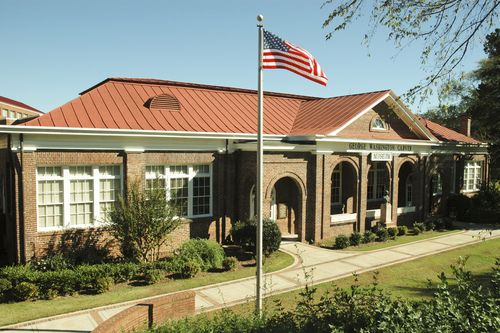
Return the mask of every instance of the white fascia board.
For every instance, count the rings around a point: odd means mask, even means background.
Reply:
[[[413,125],[416,125],[420,132],[430,140],[435,142],[439,142],[439,140],[419,121],[411,110],[403,103],[402,102],[397,95],[396,95],[391,91],[388,97],[390,97],[395,104],[399,106],[402,111],[409,119],[412,123],[413,124],[407,124],[409,127],[413,127]],[[404,119],[402,120],[406,123]]]
[[[248,133],[233,133],[211,132],[191,132],[169,131],[147,130],[134,130],[112,129],[100,129],[78,128],[54,127],[32,126],[4,125],[0,125],[0,133],[31,134],[60,135],[98,136],[117,136],[140,137],[160,137],[183,138],[218,139],[230,139],[241,140],[256,139],[258,134]],[[280,140],[286,137],[286,135],[268,134],[264,135],[265,140]]]
[[[389,92],[385,94],[380,98],[362,111],[356,115],[348,121],[343,125],[334,131],[328,134],[328,136],[335,136],[340,132],[353,123],[381,102],[386,99],[387,96],[389,96]]]
[[[290,151],[309,152],[317,150],[315,145],[299,145],[283,143],[264,143],[263,149],[266,151]],[[252,142],[248,143],[242,143],[234,144],[233,148],[245,151],[256,151],[257,147],[256,142]]]
[[[425,142],[414,140],[385,140],[369,139],[351,138],[331,137],[317,136],[315,140],[317,142],[358,142],[363,143],[386,144],[403,144],[419,146],[435,146],[440,144],[436,142],[423,141]]]

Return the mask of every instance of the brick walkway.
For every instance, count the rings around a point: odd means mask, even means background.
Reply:
[[[360,273],[411,260],[475,243],[482,241],[478,235],[489,239],[500,237],[500,228],[493,231],[491,235],[481,230],[470,230],[377,250],[362,252],[332,251],[301,243],[283,243],[280,249],[295,256],[296,260],[292,266],[277,272],[266,274],[265,279],[266,295],[281,293],[300,288],[307,282],[312,282],[306,276],[312,269],[313,283],[317,284],[349,276],[354,272]],[[42,332],[90,332],[101,322],[132,305],[143,300],[135,301],[62,315],[14,325],[0,329],[4,332],[37,331]],[[255,291],[255,277],[192,289],[196,292],[196,306],[197,312],[209,311],[223,307],[238,304],[253,299]]]

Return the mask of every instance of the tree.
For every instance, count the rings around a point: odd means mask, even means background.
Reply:
[[[167,201],[165,191],[156,189],[144,191],[139,189],[139,185],[133,184],[126,197],[120,197],[115,207],[110,210],[109,215],[109,226],[111,231],[114,236],[120,243],[123,255],[130,259],[137,259],[143,262],[150,262],[158,260],[162,246],[167,242],[169,234],[175,230],[181,222],[181,218],[178,217],[178,209],[171,203]]]
[[[411,44],[418,42],[422,43],[421,61],[423,65],[433,65],[427,70],[430,74],[407,93],[407,97],[415,97],[418,92],[423,98],[432,91],[432,86],[447,80],[454,75],[458,66],[474,44],[480,40],[497,24],[496,19],[500,11],[500,0],[374,0],[370,1],[356,0],[326,0],[322,7],[334,6],[322,27],[329,29],[325,39],[330,39],[336,32],[346,29],[351,23],[368,12],[370,17],[370,24],[363,40],[368,44],[380,26],[388,30],[388,39],[393,41],[398,49],[402,49]]]
[[[486,41],[484,45],[484,50],[489,56],[480,62],[480,66],[474,73],[475,78],[479,81],[477,88],[473,90],[468,102],[468,112],[472,118],[475,124],[473,134],[478,138],[491,144],[490,149],[492,168],[492,175],[496,178],[500,178],[500,132],[499,128],[500,122],[500,29],[497,29],[486,37]]]

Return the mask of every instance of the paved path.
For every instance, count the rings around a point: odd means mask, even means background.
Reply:
[[[403,262],[464,246],[481,241],[478,235],[481,231],[482,237],[491,238],[500,237],[500,229],[494,231],[490,234],[480,230],[469,230],[378,250],[363,252],[332,251],[301,243],[283,243],[280,249],[295,256],[295,264],[283,270],[265,275],[265,295],[281,293],[300,288],[307,282],[312,282],[306,276],[312,271],[313,284],[330,281],[351,275],[355,272],[360,273]],[[126,308],[144,300],[136,300],[130,302],[67,314],[6,327],[0,330],[4,332],[34,331],[43,332],[89,332],[101,322]],[[252,277],[193,289],[196,293],[196,312],[208,311],[245,302],[253,298],[255,291],[255,279]]]

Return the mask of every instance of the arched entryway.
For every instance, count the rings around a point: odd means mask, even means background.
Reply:
[[[301,235],[302,203],[302,198],[301,189],[293,178],[285,176],[285,177],[278,179],[274,184],[269,200],[271,205],[270,213],[270,217],[276,221],[283,235]]]
[[[368,173],[367,196],[367,208],[368,212],[378,210],[383,202],[385,202],[385,197],[388,196],[390,197],[390,179],[389,170],[386,162],[378,162],[371,162],[369,168]]]
[[[418,187],[418,182],[417,171],[415,165],[412,161],[406,161],[399,167],[398,178],[397,210],[393,210],[393,213],[397,213],[399,223],[405,224],[412,223],[411,219],[415,217],[411,213],[415,213],[418,199],[417,191]]]
[[[331,177],[330,209],[330,213],[332,217],[332,222],[355,222],[357,217],[357,180],[358,178],[356,170],[351,163],[345,161],[337,164],[333,170]]]

